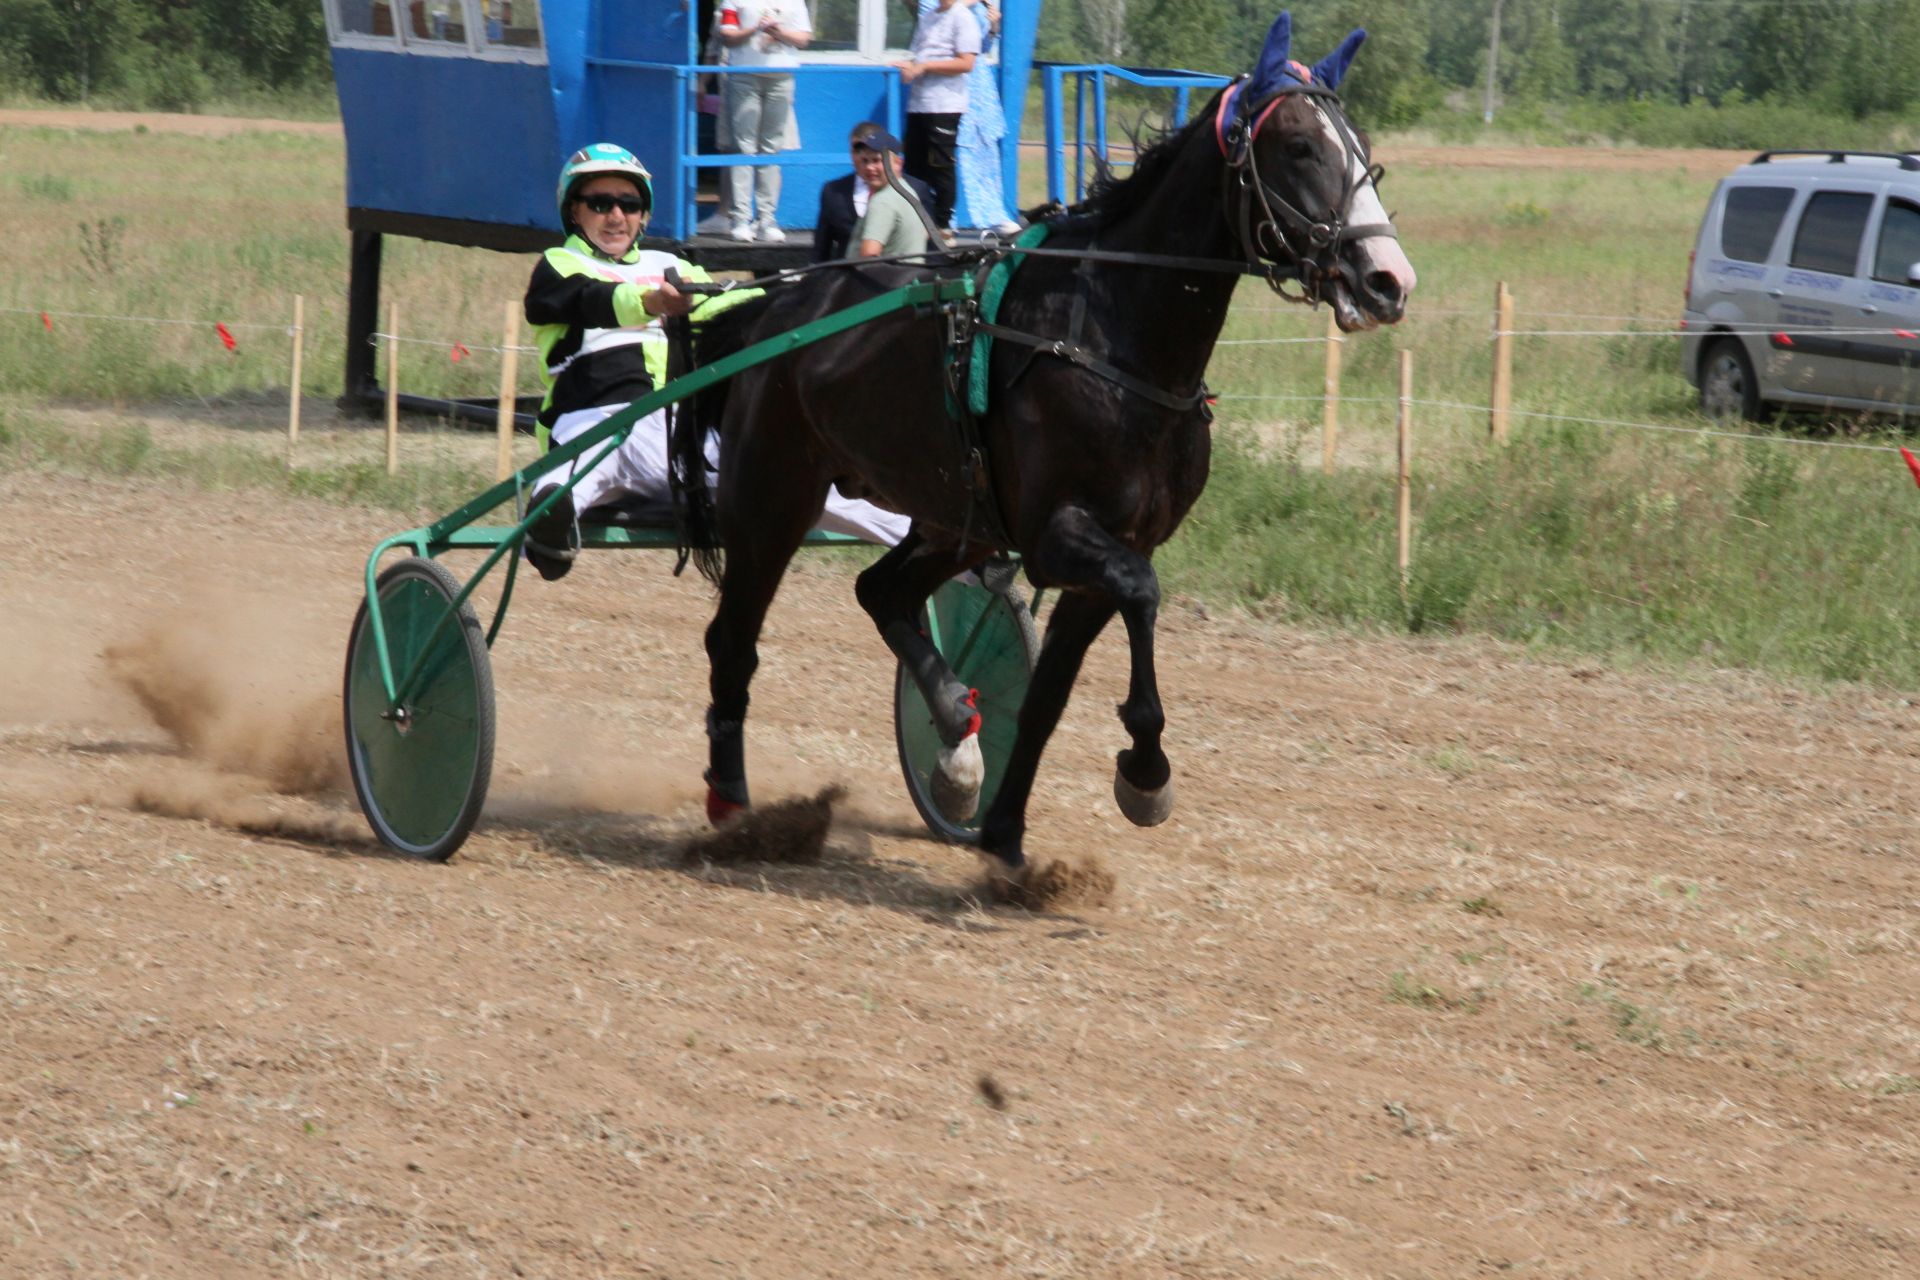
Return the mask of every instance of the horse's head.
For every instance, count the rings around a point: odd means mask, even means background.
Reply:
[[[1331,305],[1341,330],[1350,332],[1400,320],[1417,279],[1376,191],[1381,170],[1372,164],[1368,140],[1347,118],[1335,91],[1365,36],[1364,30],[1353,31],[1330,56],[1310,68],[1289,59],[1290,15],[1283,12],[1273,25],[1255,71],[1223,92],[1214,125],[1227,165],[1227,212],[1249,263],[1265,260],[1296,273],[1306,299]]]

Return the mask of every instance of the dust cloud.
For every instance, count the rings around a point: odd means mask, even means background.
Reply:
[[[1017,875],[1010,876],[996,865],[988,870],[980,891],[983,897],[994,903],[1039,912],[1065,907],[1094,907],[1109,904],[1116,886],[1116,878],[1100,858],[1089,857],[1081,860],[1057,860],[1025,866]]]
[[[135,779],[126,800],[127,808],[160,816],[203,821],[249,835],[283,838],[335,846],[372,847],[376,844],[359,815],[321,810],[286,797],[262,794],[255,779],[210,771],[190,761],[152,766]]]
[[[249,835],[358,847],[373,843],[358,815],[328,805],[348,783],[337,693],[327,687],[326,671],[335,659],[331,642],[315,630],[305,635],[292,619],[251,599],[202,598],[165,616],[145,622],[100,654],[108,682],[133,697],[179,751],[179,759],[149,762],[135,772],[121,798],[127,807],[143,813],[208,822]]]
[[[242,610],[213,602],[158,620],[130,639],[111,645],[102,656],[111,681],[132,695],[186,756],[223,772],[258,778],[283,795],[305,795],[342,789],[348,783],[337,693],[319,688],[313,662],[284,623],[257,606]]]
[[[834,805],[846,797],[845,788],[832,784],[811,797],[794,797],[747,810],[712,832],[694,838],[684,847],[683,862],[721,865],[748,862],[803,864],[819,863],[832,822]]]

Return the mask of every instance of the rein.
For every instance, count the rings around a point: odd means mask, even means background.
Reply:
[[[1339,258],[1343,244],[1375,236],[1398,237],[1390,222],[1347,226],[1344,213],[1364,181],[1378,182],[1384,174],[1350,124],[1333,89],[1311,82],[1286,85],[1253,102],[1245,78],[1231,85],[1219,100],[1212,129],[1224,160],[1222,206],[1242,255],[1242,261],[1153,253],[995,244],[961,250],[936,248],[915,253],[815,263],[724,286],[713,291],[779,286],[819,271],[883,264],[963,267],[984,276],[993,266],[1021,255],[1079,261],[1073,320],[1066,338],[1049,338],[987,321],[979,315],[977,297],[953,326],[953,350],[964,353],[975,333],[1011,342],[1079,366],[1129,393],[1169,409],[1183,412],[1202,407],[1212,396],[1204,383],[1187,396],[1169,392],[1095,356],[1080,338],[1085,304],[1085,266],[1096,263],[1155,269],[1251,276],[1263,279],[1276,295],[1290,302],[1316,306],[1325,300],[1330,282],[1339,277],[1356,293],[1360,286],[1352,267]],[[1343,186],[1337,207],[1328,219],[1314,219],[1276,190],[1260,171],[1255,140],[1268,119],[1290,95],[1321,99],[1320,114],[1328,121],[1343,149]],[[888,162],[888,181],[919,210]],[[938,232],[921,210],[931,240]],[[1298,293],[1286,290],[1288,280],[1300,284]]]
[[[1022,255],[1073,259],[1147,267],[1253,276],[1272,282],[1298,278],[1293,265],[1262,261],[1254,264],[1209,258],[1090,249],[1056,249],[1018,246],[1004,243],[957,249],[933,249],[910,253],[853,259],[837,259],[790,268],[747,280],[714,282],[707,285],[680,285],[681,292],[717,295],[744,289],[765,289],[795,282],[804,277],[823,271],[881,265],[914,265],[932,267],[943,265],[990,266],[1006,258]]]

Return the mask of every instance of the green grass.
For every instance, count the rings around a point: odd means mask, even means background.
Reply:
[[[1231,598],[1290,622],[1326,621],[1386,630],[1471,632],[1623,660],[1650,657],[1910,687],[1920,679],[1920,558],[1911,553],[1916,498],[1897,460],[1879,454],[1720,438],[1644,438],[1562,426],[1523,435],[1505,450],[1488,448],[1448,461],[1420,486],[1417,540],[1406,598],[1401,597],[1395,563],[1395,517],[1390,477],[1357,468],[1328,475],[1258,449],[1243,432],[1219,439],[1214,479],[1182,532],[1158,557],[1167,589],[1218,599]]]
[[[0,292],[0,340],[0,391],[110,401],[192,397],[286,387],[293,297],[306,297],[303,390],[312,395],[339,394],[343,376],[348,235],[344,228],[344,145],[337,139],[276,132],[204,138],[164,133],[86,132],[0,126]],[[479,346],[499,344],[502,302],[522,296],[530,258],[389,238],[383,266],[384,300],[399,303],[405,336]],[[454,365],[446,348],[406,345],[401,351],[403,389],[429,395],[492,396],[498,389],[498,357],[482,350]],[[226,322],[239,345],[229,354],[211,325]],[[54,315],[51,335],[41,325],[39,311],[84,315]],[[522,360],[524,389],[536,386],[530,361]]]
[[[1323,475],[1318,444],[1324,347],[1313,343],[1220,347],[1208,379],[1222,394],[1210,488],[1158,560],[1165,588],[1293,622],[1415,633],[1472,633],[1624,663],[1648,660],[1755,668],[1798,679],[1920,684],[1920,558],[1909,553],[1920,502],[1891,454],[1806,446],[1805,439],[1884,444],[1852,423],[1790,423],[1786,438],[1673,435],[1561,419],[1607,419],[1699,429],[1673,336],[1689,246],[1715,174],[1679,167],[1626,174],[1575,163],[1561,168],[1500,169],[1393,164],[1383,191],[1422,280],[1407,322],[1345,343],[1339,468]],[[342,380],[347,235],[342,225],[344,149],[340,140],[282,133],[210,138],[2,128],[0,158],[0,315],[0,391],[18,403],[116,404],[284,397],[292,295],[306,295],[305,394],[335,396]],[[198,463],[162,439],[117,441],[85,457],[28,437],[15,415],[12,447],[26,464],[176,472],[213,485],[309,486],[331,498],[450,509],[486,480],[449,470],[392,485],[370,469],[343,467],[289,477],[272,461],[208,451]],[[406,336],[494,345],[503,301],[521,296],[530,258],[389,238],[383,284]],[[1517,339],[1512,445],[1498,450],[1485,443],[1494,284],[1504,279],[1515,294],[1518,329],[1622,329],[1659,335]],[[1414,550],[1404,594],[1395,562],[1393,449],[1397,359],[1412,351],[1415,377]],[[441,347],[402,347],[402,389],[435,395],[493,396],[498,358],[481,350],[455,365]],[[1319,339],[1326,313],[1287,305],[1246,283],[1223,337]],[[166,325],[61,317],[45,332],[41,309],[185,321]],[[229,354],[210,326],[226,320],[240,344]],[[523,359],[521,389],[535,390],[533,363]]]
[[[181,447],[169,444],[146,422],[111,422],[85,429],[47,425],[26,414],[0,407],[0,464],[10,469],[39,468],[110,476],[158,478],[184,483],[202,491],[262,490],[344,504],[369,506],[413,516],[450,511],[492,484],[492,474],[483,467],[451,460],[450,450],[419,449],[417,436],[408,447],[427,456],[388,476],[383,460],[372,458],[316,463],[310,460],[289,470],[277,453],[240,443]]]

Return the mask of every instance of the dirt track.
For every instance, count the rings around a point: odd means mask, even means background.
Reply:
[[[1166,828],[1127,828],[1108,795],[1124,646],[1103,638],[1045,767],[1034,809],[1034,853],[1099,857],[1120,880],[1112,902],[1039,916],[976,904],[968,854],[921,839],[892,762],[884,652],[851,604],[844,564],[821,555],[788,582],[770,623],[749,737],[759,799],[850,786],[822,866],[720,870],[678,864],[698,817],[705,594],[653,556],[596,556],[560,586],[527,585],[497,653],[501,756],[489,816],[454,864],[425,867],[369,849],[350,798],[283,794],[237,767],[291,778],[332,755],[335,676],[364,550],[393,520],[315,504],[33,473],[0,481],[0,1009],[0,1274],[591,1276],[1911,1276],[1920,1245],[1914,708],[1888,696],[1795,692],[1742,676],[1656,679],[1471,643],[1316,636],[1169,606],[1161,634],[1180,807]],[[165,736],[106,667],[166,700],[188,746]]]

